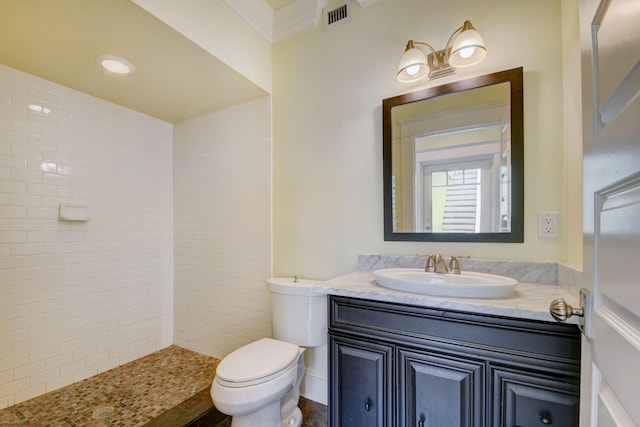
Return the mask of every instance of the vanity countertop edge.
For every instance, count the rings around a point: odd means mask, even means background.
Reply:
[[[513,296],[509,298],[499,299],[477,299],[442,297],[402,292],[389,289],[377,285],[372,271],[357,271],[325,281],[317,283],[316,288],[318,292],[334,295],[373,300],[447,310],[539,321],[556,322],[549,313],[549,305],[555,298],[563,298],[569,305],[578,306],[579,300],[578,296],[570,293],[564,288],[557,285],[525,283],[518,283]],[[577,324],[578,320],[574,317],[567,320],[566,324]]]

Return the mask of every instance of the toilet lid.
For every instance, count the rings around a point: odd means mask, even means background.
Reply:
[[[225,382],[230,383],[250,383],[254,384],[262,382],[261,380],[278,373],[297,361],[299,354],[299,347],[293,344],[268,338],[265,338],[249,344],[236,350],[223,358],[216,369],[216,376]]]

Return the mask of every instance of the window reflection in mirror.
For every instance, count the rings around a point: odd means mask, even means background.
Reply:
[[[523,160],[522,91],[522,68],[471,79],[383,100],[385,205],[385,240],[485,241],[522,242]]]

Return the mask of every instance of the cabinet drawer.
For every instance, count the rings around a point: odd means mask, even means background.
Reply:
[[[493,427],[541,427],[548,425],[566,427],[579,427],[579,385],[570,378],[556,378],[532,373],[514,372],[506,369],[493,367],[492,372],[493,402]]]
[[[415,344],[434,343],[445,347],[451,343],[457,346],[464,345],[472,351],[482,352],[486,350],[498,355],[505,350],[509,352],[511,361],[516,362],[519,353],[525,357],[527,365],[537,358],[543,363],[558,361],[563,364],[573,364],[575,373],[579,373],[580,348],[580,335],[577,326],[547,322],[531,321],[461,312],[439,310],[428,308],[334,296],[330,296],[329,309],[329,328],[336,330],[370,336],[374,334],[380,338],[394,342],[400,339],[410,345]]]

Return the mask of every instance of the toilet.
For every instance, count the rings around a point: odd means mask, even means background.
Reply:
[[[300,427],[302,420],[302,415],[298,405],[300,386],[305,370],[303,354],[306,348],[320,346],[326,343],[327,335],[327,316],[326,293],[316,287],[318,281],[287,278],[272,278],[267,280],[271,292],[272,326],[273,338],[264,338],[237,349],[222,359],[216,369],[216,373],[211,389],[211,396],[215,406],[220,412],[232,416],[232,427]]]

